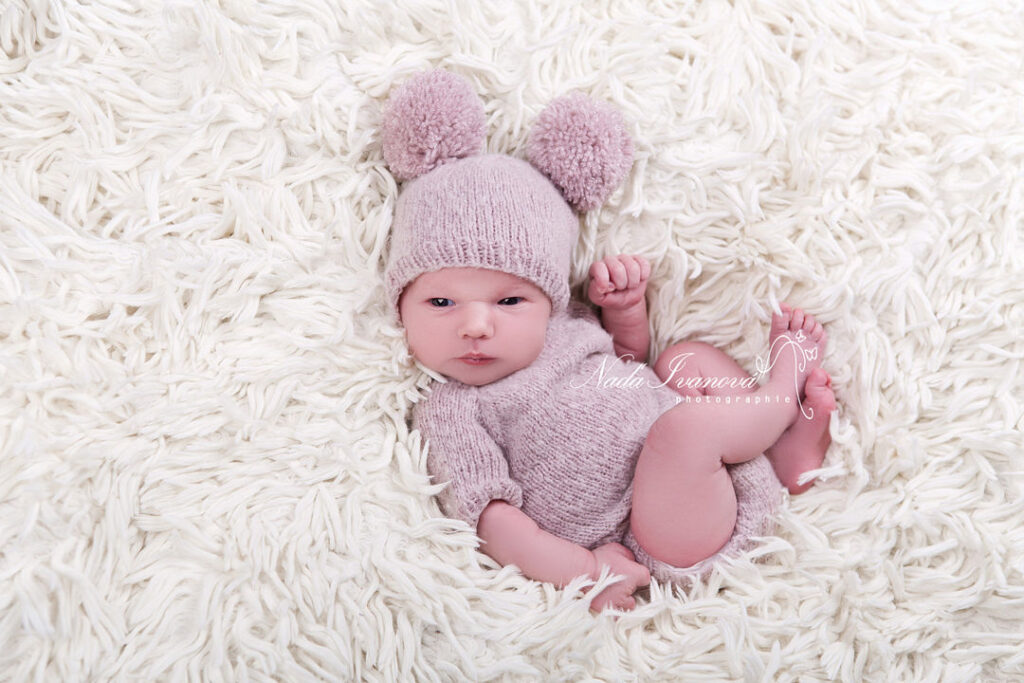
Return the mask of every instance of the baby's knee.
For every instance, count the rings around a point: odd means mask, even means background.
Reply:
[[[690,410],[691,406],[684,404],[680,404],[662,414],[652,425],[646,437],[645,444],[656,450],[664,452],[678,450],[681,444],[685,443],[689,444],[693,441],[695,434],[701,434],[702,418],[699,411]]]
[[[670,385],[674,381],[700,375],[699,365],[700,359],[716,350],[711,346],[703,342],[689,341],[684,341],[672,345],[660,354],[653,367],[654,371],[660,379]]]

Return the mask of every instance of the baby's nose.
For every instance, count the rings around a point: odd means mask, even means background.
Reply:
[[[460,329],[460,335],[464,337],[473,338],[487,338],[493,335],[493,322],[490,310],[486,304],[478,303],[471,303],[466,306],[464,315]]]

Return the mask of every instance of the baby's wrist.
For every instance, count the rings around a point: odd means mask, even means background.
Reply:
[[[648,320],[645,301],[642,300],[635,305],[624,309],[601,308],[601,325],[618,341],[635,340],[646,348],[649,333]]]
[[[599,578],[602,565],[597,555],[594,551],[588,550],[587,567],[587,571],[585,575],[589,578],[595,580]]]
[[[640,299],[630,304],[624,306],[602,305],[601,309],[604,316],[612,315],[623,324],[637,323],[646,323],[647,315],[646,299],[642,297]]]

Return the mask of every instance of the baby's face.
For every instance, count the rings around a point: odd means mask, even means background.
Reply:
[[[475,386],[491,383],[528,366],[537,358],[543,348],[551,307],[550,299],[533,283],[503,272],[478,268],[446,268],[422,274],[405,289],[400,299],[399,309],[411,353],[423,365],[447,377]]]

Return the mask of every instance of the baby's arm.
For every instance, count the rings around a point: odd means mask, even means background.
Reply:
[[[631,551],[618,544],[607,544],[591,551],[543,530],[527,515],[518,508],[502,500],[494,500],[481,513],[477,527],[477,534],[484,543],[481,549],[502,565],[515,564],[528,578],[552,583],[562,588],[576,577],[585,575],[596,580],[605,564],[613,573],[625,576],[624,580],[604,590],[591,602],[591,610],[598,611],[609,606],[626,610],[631,609],[636,605],[632,595],[638,586],[648,585],[650,581],[649,571],[634,561]]]
[[[550,582],[562,587],[578,576],[598,577],[603,566],[608,565],[613,572],[628,578],[600,592],[590,604],[595,611],[609,605],[630,610],[635,604],[631,597],[637,586],[649,584],[649,572],[636,562],[628,548],[611,543],[591,551],[544,531],[518,507],[522,500],[521,488],[509,476],[507,461],[501,449],[480,422],[477,394],[453,382],[435,385],[428,400],[417,403],[414,409],[414,425],[430,444],[426,461],[431,476],[451,484],[438,499],[444,513],[474,524],[483,543],[482,550],[503,565],[515,563],[528,578]]]
[[[647,281],[650,274],[650,264],[640,256],[619,255],[607,257],[593,264],[589,272],[591,280],[587,294],[593,303],[601,307],[601,319],[603,327],[612,335],[616,355],[641,362],[647,361],[650,340],[645,295]]]

